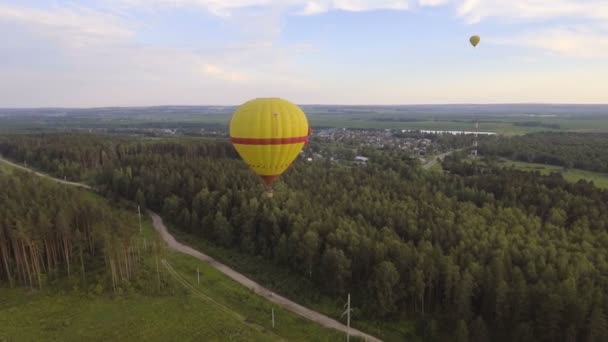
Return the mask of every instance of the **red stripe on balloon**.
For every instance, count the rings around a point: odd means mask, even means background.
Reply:
[[[309,136],[302,136],[300,137],[278,138],[245,138],[231,137],[231,141],[233,144],[252,145],[276,145],[289,144],[304,143],[308,142]]]

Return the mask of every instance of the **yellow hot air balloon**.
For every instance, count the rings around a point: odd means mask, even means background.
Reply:
[[[310,132],[307,118],[304,112],[296,105],[286,100],[278,98],[259,98],[247,102],[239,107],[234,113],[230,122],[230,138],[233,145],[246,164],[258,175],[259,175],[267,186],[271,195],[271,184],[277,178],[288,168],[298,155],[308,140]]]
[[[480,40],[480,37],[476,35],[470,37],[470,41],[471,45],[473,45],[475,47],[479,44]]]

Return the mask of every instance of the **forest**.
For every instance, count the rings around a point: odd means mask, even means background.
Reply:
[[[602,133],[543,132],[512,137],[497,136],[485,139],[480,145],[479,150],[480,154],[488,156],[499,156],[524,162],[547,164],[598,172],[608,173],[608,134]]]
[[[143,274],[141,268],[143,255],[150,252],[142,248],[137,240],[138,224],[132,220],[131,216],[98,200],[91,194],[85,191],[55,184],[24,172],[0,173],[0,275],[0,284],[32,288],[55,287],[79,288],[84,291],[99,293],[109,290],[121,292],[126,289],[139,286]]]
[[[347,292],[365,300],[361,305],[362,315],[391,321],[416,316],[426,325],[422,331],[426,340],[438,340],[437,331],[448,331],[458,341],[608,341],[606,314],[608,308],[608,193],[587,182],[568,183],[559,174],[543,175],[461,161],[457,158],[447,158],[444,164],[445,173],[423,171],[412,159],[379,150],[367,166],[356,167],[320,161],[308,163],[298,159],[276,185],[274,199],[262,197],[263,186],[240,160],[227,141],[206,139],[139,140],[112,136],[38,134],[0,137],[0,152],[6,157],[44,169],[59,177],[88,178],[106,195],[129,199],[158,212],[179,229],[221,247],[260,257],[268,263],[309,280],[317,290],[331,296],[344,296]]]

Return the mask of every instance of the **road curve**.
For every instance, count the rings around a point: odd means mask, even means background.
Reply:
[[[219,262],[213,258],[179,242],[169,233],[160,216],[152,212],[149,212],[155,228],[171,249],[189,255],[207,263],[225,275],[244,286],[250,289],[257,294],[278,305],[290,311],[326,327],[341,331],[346,333],[348,329],[345,325],[331,318],[296,303],[286,298],[276,294],[252,280]],[[352,328],[350,328],[350,335],[362,338],[368,341],[373,341],[378,342],[382,340]]]
[[[317,323],[325,327],[344,332],[349,332],[351,336],[362,338],[367,341],[380,342],[382,340],[353,328],[348,329],[347,326],[329,317],[298,304],[282,296],[276,294],[252,280],[219,262],[213,258],[179,242],[169,233],[160,216],[148,210],[149,215],[152,219],[154,227],[171,249],[189,255],[209,264],[211,266],[235,281],[252,290],[257,294],[278,305],[292,312]],[[0,161],[11,165],[22,170],[35,173],[35,175],[49,179],[62,184],[79,187],[87,189],[93,188],[85,184],[58,179],[53,177],[16,164],[0,157]]]

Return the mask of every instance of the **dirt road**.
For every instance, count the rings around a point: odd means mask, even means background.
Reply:
[[[235,281],[252,290],[257,294],[278,305],[292,312],[317,323],[325,327],[331,328],[345,333],[349,331],[351,336],[359,337],[369,341],[379,342],[381,340],[351,327],[350,330],[343,324],[329,317],[300,305],[286,298],[276,294],[252,280],[221,263],[211,257],[177,241],[168,231],[160,216],[153,212],[149,212],[150,217],[152,218],[154,227],[171,249],[189,255],[207,263]],[[38,176],[43,177],[64,184],[89,189],[93,189],[85,184],[61,180],[16,164],[0,157],[0,161],[26,171],[32,172]]]
[[[333,319],[298,304],[286,298],[276,294],[252,280],[221,263],[211,257],[177,241],[168,231],[161,218],[155,213],[149,212],[155,228],[171,249],[187,254],[207,263],[235,281],[252,290],[257,294],[264,297],[268,300],[290,311],[317,323],[323,326],[345,332],[347,332],[347,327],[343,324]],[[368,341],[380,341],[379,339],[355,329],[351,328],[350,335],[363,338]]]
[[[36,175],[42,177],[53,180],[53,181],[64,184],[83,188],[88,189],[92,189],[91,187],[85,184],[58,179],[46,174],[41,173],[28,168],[17,164],[7,160],[0,157],[0,162],[2,162],[10,165],[16,168],[23,170],[23,171],[32,172]]]

